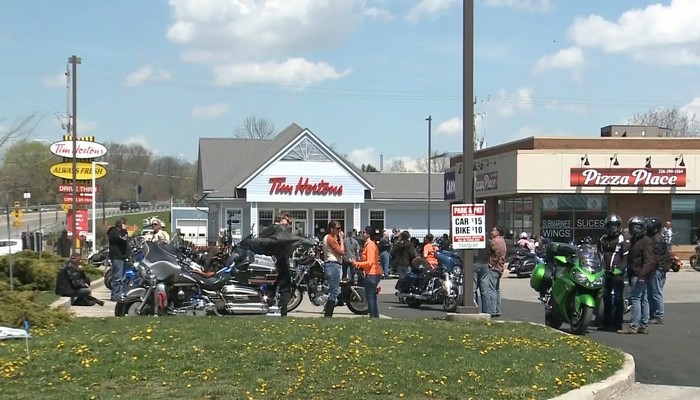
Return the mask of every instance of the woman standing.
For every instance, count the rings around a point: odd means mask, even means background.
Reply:
[[[363,232],[363,238],[365,243],[362,256],[362,261],[353,261],[353,265],[357,268],[363,269],[365,273],[364,284],[365,295],[368,304],[369,312],[371,318],[379,318],[379,313],[377,299],[377,288],[383,276],[382,269],[379,262],[379,250],[374,237],[374,228],[367,226]]]
[[[324,256],[324,273],[329,285],[329,291],[327,300],[324,306],[324,317],[332,317],[339,293],[342,270],[341,263],[345,253],[344,242],[345,236],[339,222],[335,220],[331,220],[328,225],[328,233],[324,236],[322,244]]]

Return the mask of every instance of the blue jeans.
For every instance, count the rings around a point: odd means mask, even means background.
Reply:
[[[663,320],[664,316],[664,301],[663,290],[666,279],[666,272],[657,268],[649,277],[646,282],[647,286],[649,306],[649,312],[650,318],[653,318]]]
[[[329,302],[336,303],[339,294],[339,290],[342,272],[342,268],[341,265],[335,262],[326,262],[324,265],[324,273],[329,285],[328,299],[326,300]]]
[[[500,282],[501,274],[495,271],[488,270],[484,275],[480,283],[480,288],[482,304],[482,311],[493,316],[500,314]]]
[[[384,276],[387,277],[390,275],[391,269],[391,259],[390,252],[388,251],[384,251],[380,252],[380,263]]]
[[[649,305],[647,293],[647,282],[639,280],[639,277],[635,276],[630,276],[630,286],[631,318],[629,325],[630,328],[634,329],[643,328],[647,328],[649,324]]]
[[[379,313],[377,295],[376,290],[381,280],[381,275],[369,275],[365,277],[363,284],[364,285],[366,300],[368,304],[370,318],[379,318]]]
[[[481,306],[480,311],[484,314],[483,301],[482,283],[484,280],[486,275],[489,271],[486,264],[478,263],[474,263],[473,285],[474,297],[474,306]],[[478,299],[481,298],[481,301]]]
[[[113,297],[121,297],[124,293],[124,278],[125,260],[121,259],[111,259],[112,265],[112,280],[111,291]]]

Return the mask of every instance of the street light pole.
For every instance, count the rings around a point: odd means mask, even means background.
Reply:
[[[91,203],[92,207],[92,244],[92,251],[93,253],[97,250],[96,223],[96,165],[107,166],[109,162],[92,161],[92,169],[91,167],[92,178],[91,193],[92,199]]]
[[[78,236],[76,220],[77,204],[77,121],[77,65],[81,63],[81,58],[74,55],[68,58],[68,63],[72,64],[72,136],[72,205],[71,209],[72,215],[71,227],[72,237],[72,252],[76,252]]]
[[[431,143],[431,128],[432,118],[430,114],[426,119],[428,122],[428,153],[427,158],[428,180],[427,190],[428,192],[428,197],[427,228],[427,233],[430,234],[431,232],[431,185],[431,158],[432,154]]]
[[[474,182],[474,132],[473,128],[474,118],[474,6],[474,0],[463,0],[463,131],[463,194],[463,203],[475,203],[475,198],[470,198],[473,190]],[[464,270],[462,305],[458,307],[457,313],[474,314],[480,312],[474,303],[473,296],[474,263],[472,250],[462,250],[462,257]]]

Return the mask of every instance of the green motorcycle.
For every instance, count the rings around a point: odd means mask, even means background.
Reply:
[[[563,243],[552,243],[547,246],[545,259],[546,263],[537,265],[534,270],[530,282],[531,287],[540,293],[540,299],[543,303],[545,308],[545,324],[558,330],[564,322],[570,324],[572,333],[579,335],[585,334],[592,321],[594,313],[602,299],[605,272],[596,246],[586,244],[575,246]]]

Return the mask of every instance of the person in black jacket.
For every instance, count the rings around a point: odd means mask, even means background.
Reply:
[[[630,250],[628,256],[628,270],[630,289],[630,297],[632,317],[628,325],[619,330],[618,333],[623,334],[648,334],[649,316],[649,306],[647,294],[647,286],[646,281],[656,267],[656,257],[654,253],[652,239],[646,235],[647,230],[646,223],[643,217],[635,216],[628,221],[628,229],[631,237],[630,244]]]
[[[602,258],[606,272],[603,296],[604,309],[603,326],[597,329],[601,330],[615,332],[622,329],[624,310],[624,294],[625,282],[624,284],[625,271],[630,244],[628,240],[622,235],[622,222],[619,216],[615,214],[610,214],[605,221],[605,234],[599,239],[599,249],[602,254]]]
[[[390,254],[393,265],[396,267],[398,275],[400,281],[404,279],[406,274],[410,271],[411,265],[413,260],[416,256],[416,252],[415,247],[410,240],[411,236],[407,230],[400,233],[398,241],[392,246]],[[398,282],[396,286],[400,286]]]
[[[109,248],[109,257],[111,261],[113,277],[110,300],[117,301],[123,297],[124,287],[124,268],[129,255],[128,252],[128,232],[125,218],[118,218],[115,222],[114,226],[109,228],[107,232]]]
[[[291,253],[291,249],[290,244],[275,240],[276,244],[269,247],[274,247],[273,252],[276,261],[275,265],[277,272],[277,276],[273,286],[279,292],[279,298],[280,316],[285,317],[288,312],[288,304],[291,298],[291,273],[289,267],[289,257]],[[290,218],[288,214],[284,213],[278,215],[275,220],[274,224],[264,229],[258,236],[259,239],[275,239],[285,237],[291,235],[290,225]]]
[[[656,267],[651,273],[647,281],[647,285],[649,304],[650,324],[663,324],[664,320],[664,301],[663,290],[666,279],[666,275],[670,268],[670,251],[669,244],[665,239],[662,233],[662,224],[660,218],[652,217],[648,219],[647,234],[652,240],[654,253],[657,258]]]
[[[58,295],[65,297],[71,297],[71,305],[78,306],[92,306],[96,304],[103,306],[104,302],[92,296],[90,286],[90,281],[81,267],[81,256],[77,253],[73,253],[68,262],[61,267],[58,273],[55,291]]]

